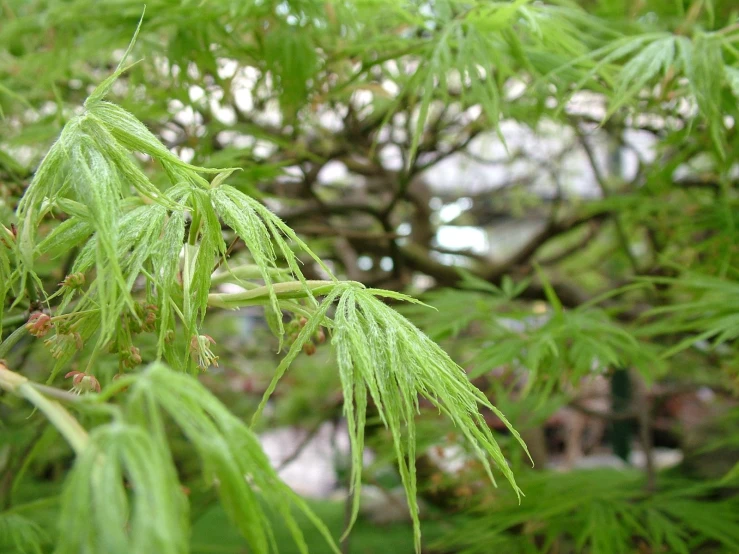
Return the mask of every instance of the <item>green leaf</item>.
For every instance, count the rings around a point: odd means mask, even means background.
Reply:
[[[188,551],[188,531],[187,502],[178,482],[175,468],[166,447],[157,443],[140,427],[118,422],[94,428],[90,435],[90,442],[87,448],[77,459],[67,482],[62,499],[59,540],[56,551],[60,554],[85,552],[105,552],[110,554],[153,551],[165,554],[181,554]],[[129,498],[126,483],[131,492]]]
[[[262,503],[258,501],[257,495],[264,497],[267,506],[282,518],[301,553],[308,553],[305,541],[292,513],[293,507],[303,513],[324,537],[331,551],[339,552],[329,532],[312,512],[305,502],[280,479],[262,450],[258,437],[193,377],[182,373],[175,373],[162,364],[155,363],[137,377],[129,393],[128,405],[131,413],[142,426],[148,426],[154,436],[165,437],[160,411],[166,413],[183,432],[200,457],[206,482],[217,487],[225,511],[247,540],[254,554],[269,554],[273,546],[273,538]]]
[[[416,494],[416,458],[415,415],[418,411],[418,395],[423,396],[454,422],[482,463],[490,479],[495,483],[489,457],[519,495],[520,491],[506,459],[479,411],[483,406],[497,415],[525,450],[525,444],[503,415],[468,380],[463,370],[437,345],[398,313],[376,298],[385,291],[373,291],[351,284],[343,284],[336,287],[324,300],[320,308],[308,321],[292,348],[279,367],[262,401],[263,406],[280,378],[301,347],[301,341],[307,340],[324,321],[330,305],[338,300],[332,326],[332,344],[335,348],[344,398],[344,413],[348,424],[352,454],[351,486],[355,498],[347,534],[358,515],[362,471],[367,402],[370,398],[377,408],[382,422],[390,431],[401,477],[414,526],[416,549],[420,552],[420,527]]]
[[[10,512],[0,513],[0,551],[7,552],[12,552],[20,554],[41,554],[44,550],[43,546],[50,542],[49,538],[45,531],[38,524],[31,520],[15,513]]]
[[[293,277],[303,283],[308,296],[312,297],[304,277],[298,266],[298,259],[285,240],[290,238],[301,250],[309,255],[331,276],[330,271],[296,234],[276,216],[256,200],[227,185],[223,185],[210,191],[210,195],[216,210],[225,223],[234,230],[245,243],[255,263],[259,267],[262,278],[269,291],[271,308],[275,316],[281,313],[273,287],[272,271],[277,269],[277,254],[272,243],[277,245],[279,252],[287,263]],[[285,333],[280,318],[279,323],[280,337]]]
[[[653,41],[624,65],[619,75],[619,85],[614,94],[615,100],[610,103],[606,118],[610,117],[620,108],[632,100],[647,84],[658,76],[665,74],[673,64],[675,57],[675,37],[667,36]]]
[[[725,148],[723,113],[721,105],[721,94],[725,74],[724,67],[725,67],[720,39],[716,35],[700,34],[695,39],[691,66],[689,70],[690,85],[696,97],[699,109],[709,125],[711,137],[722,159],[726,155]]]

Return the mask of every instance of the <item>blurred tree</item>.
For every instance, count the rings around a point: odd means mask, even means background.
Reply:
[[[416,550],[421,549],[417,493],[446,515],[453,531],[437,545],[445,551],[568,552],[738,552],[736,416],[733,404],[739,383],[738,179],[739,18],[731,0],[630,0],[596,1],[370,0],[154,1],[144,5],[126,0],[3,0],[0,7],[0,354],[1,414],[0,549],[13,552],[144,552],[184,552],[203,543],[202,531],[188,538],[216,497],[253,552],[288,549],[281,535],[292,535],[298,551],[326,551],[294,510],[302,511],[334,549],[337,528],[322,526],[308,505],[281,483],[243,419],[264,412],[261,425],[302,424],[311,438],[323,422],[346,418],[352,447],[347,528],[357,518],[362,480],[378,485],[377,471],[361,472],[365,439],[378,455],[377,467],[393,459],[409,501]],[[539,469],[551,462],[545,427],[567,405],[570,429],[581,429],[584,416],[607,422],[613,448],[625,458],[633,445],[645,458],[644,472],[550,473],[527,469],[525,453],[508,439],[522,432]],[[686,465],[658,476],[652,448],[664,412],[682,424]],[[405,297],[392,290],[419,294],[438,311],[414,303],[398,310],[446,348],[452,359],[393,308]],[[450,473],[433,453],[452,449],[478,456]],[[602,405],[586,397],[595,378],[614,387]],[[491,491],[482,476],[501,471],[513,487]],[[707,407],[695,398],[708,388],[718,401]],[[335,357],[319,345],[328,339]]]

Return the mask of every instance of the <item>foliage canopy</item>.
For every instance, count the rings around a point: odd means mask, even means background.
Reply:
[[[0,388],[4,390],[1,460],[9,477],[0,481],[0,547],[23,552],[61,552],[188,552],[198,502],[213,491],[253,553],[278,550],[275,515],[301,553],[309,550],[303,516],[335,552],[337,541],[305,501],[280,480],[253,430],[283,398],[288,369],[329,336],[335,358],[325,363],[336,375],[351,445],[350,500],[344,540],[359,515],[366,443],[376,414],[407,498],[416,552],[422,549],[418,497],[426,482],[416,466],[445,424],[452,426],[488,481],[502,473],[511,490],[492,492],[475,477],[477,503],[496,501],[494,511],[473,510],[441,546],[471,553],[495,544],[513,551],[625,551],[642,543],[683,553],[699,548],[739,549],[735,498],[723,498],[737,471],[698,483],[681,476],[662,477],[658,491],[649,466],[646,490],[637,473],[550,474],[525,468],[527,427],[560,405],[583,378],[629,368],[645,387],[669,381],[736,394],[739,329],[737,150],[739,79],[739,20],[730,0],[625,1],[341,0],[174,1],[137,2],[76,0],[5,0],[0,9]],[[218,312],[258,306],[283,355],[256,405],[236,406],[208,390],[201,375],[224,359],[236,365],[238,354],[221,345]],[[499,220],[530,223],[525,236],[492,255],[440,244],[441,228],[466,226],[498,231]],[[52,443],[65,476],[63,488],[34,499],[31,471]],[[592,489],[590,510],[568,529],[581,498],[562,497],[573,485]],[[432,432],[425,430],[430,407],[447,420]],[[486,183],[463,183],[469,164]],[[648,406],[639,415],[642,429],[651,434]],[[572,152],[586,176],[573,176]],[[200,486],[189,500],[180,484]],[[403,292],[424,293],[424,304]]]

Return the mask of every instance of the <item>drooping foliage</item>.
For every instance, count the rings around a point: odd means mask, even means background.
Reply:
[[[46,343],[56,361],[49,382],[89,340],[93,345],[84,379],[99,391],[93,364],[104,347],[120,354],[122,367],[142,362],[130,336],[136,331],[156,330],[153,319],[159,320],[158,354],[182,371],[218,363],[206,335],[199,333],[210,297],[211,275],[227,253],[220,222],[225,223],[244,241],[264,283],[262,295],[250,298],[267,304],[282,335],[281,299],[292,297],[313,299],[315,312],[303,335],[324,323],[329,306],[338,297],[337,313],[332,325],[346,401],[354,464],[352,486],[356,493],[352,522],[356,518],[361,484],[364,422],[368,393],[377,403],[384,422],[391,430],[416,534],[416,549],[420,551],[420,525],[417,509],[413,421],[419,392],[431,399],[464,431],[492,475],[488,455],[515,488],[515,480],[498,445],[479,415],[478,404],[496,410],[466,379],[462,369],[415,327],[366,291],[334,281],[320,282],[328,296],[317,310],[312,285],[303,277],[288,238],[330,272],[290,228],[262,205],[224,182],[234,170],[205,169],[176,159],[133,115],[103,99],[115,81],[110,77],[92,92],[81,114],[71,119],[40,165],[17,210],[16,270],[8,275],[11,290],[42,283],[33,266],[38,255],[81,249],[62,288],[53,333]],[[200,454],[206,472],[216,478],[224,507],[256,553],[274,551],[275,543],[254,491],[261,491],[270,507],[282,515],[302,552],[308,552],[286,502],[291,498],[320,526],[320,522],[276,476],[253,433],[193,381],[154,364],[130,387],[130,414],[93,430],[70,475],[62,506],[60,552],[93,551],[123,552],[156,549],[166,552],[186,551],[186,502],[172,492],[177,482],[159,410],[168,413]],[[158,189],[131,161],[134,151],[159,162],[171,183]],[[44,238],[35,232],[43,216],[57,209],[71,216]],[[285,295],[272,281],[279,251],[294,281]],[[281,376],[306,339],[298,337],[276,374]],[[220,296],[220,302],[237,308],[249,300],[240,294]],[[146,294],[143,307],[132,299],[135,285]],[[177,353],[175,332],[182,328],[184,350]],[[376,343],[363,349],[368,332]],[[200,173],[218,173],[210,183]],[[393,292],[378,290],[373,293],[397,298]],[[123,481],[134,491],[128,501]],[[404,367],[412,377],[397,374]],[[120,75],[124,57],[113,77]]]
[[[739,20],[731,0],[617,1],[352,0],[174,1],[141,3],[85,0],[5,0],[0,9],[0,381],[14,425],[2,426],[0,497],[0,550],[76,552],[187,552],[201,497],[212,493],[253,552],[276,551],[282,528],[301,552],[308,551],[310,531],[321,536],[320,552],[337,548],[329,531],[279,478],[244,418],[270,423],[270,410],[290,396],[288,370],[328,337],[333,356],[323,364],[334,375],[351,444],[347,534],[359,515],[362,484],[373,476],[364,459],[366,444],[390,453],[407,499],[416,552],[421,550],[419,494],[428,497],[427,453],[447,431],[482,469],[470,482],[480,508],[452,531],[443,546],[478,553],[495,546],[511,552],[664,550],[737,549],[735,501],[724,497],[733,474],[698,484],[678,477],[646,475],[647,487],[635,473],[531,474],[519,431],[563,403],[582,379],[627,368],[647,387],[661,380],[737,393],[737,381],[737,123],[739,91]],[[205,388],[217,366],[247,365],[218,318],[221,311],[259,307],[283,354],[252,407],[224,404]],[[440,244],[441,227],[477,227],[506,246],[493,254]],[[66,484],[36,506],[27,475],[48,456]],[[519,245],[498,221],[530,222],[533,230]],[[426,288],[435,287],[423,298],[435,311],[396,290]],[[493,490],[486,485],[499,471],[511,487]],[[72,448],[29,415],[45,417]],[[468,162],[479,170],[472,184],[463,182]],[[386,445],[378,444],[373,423],[387,431]],[[429,430],[423,425],[429,411],[441,414]],[[734,442],[721,438],[711,448],[732,450]],[[572,166],[585,166],[587,191]],[[634,400],[634,411],[652,401],[644,394]],[[180,482],[199,485],[189,499]],[[332,400],[325,419],[339,418]]]

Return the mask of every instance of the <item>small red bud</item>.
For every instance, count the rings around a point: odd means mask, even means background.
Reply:
[[[143,361],[142,360],[139,349],[136,347],[132,346],[130,349],[131,360],[137,365],[141,363]]]
[[[41,312],[33,312],[29,318],[28,322],[26,323],[26,327],[31,335],[38,337],[44,337],[52,327],[51,317]]]
[[[304,344],[302,348],[304,353],[309,356],[312,356],[316,351],[316,346],[310,341],[309,341]]]

